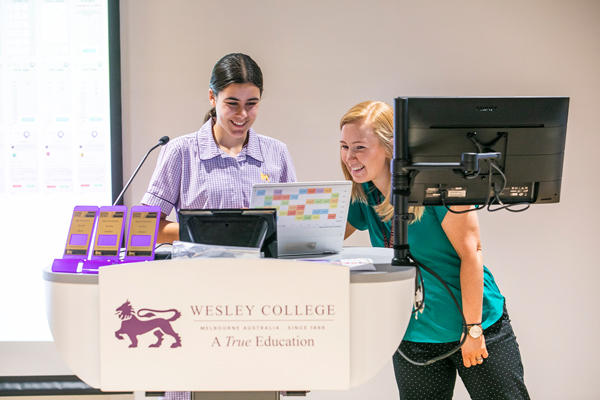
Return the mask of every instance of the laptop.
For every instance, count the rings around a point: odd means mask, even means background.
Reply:
[[[277,231],[278,257],[329,254],[337,253],[342,250],[349,206],[351,199],[352,182],[348,181],[331,181],[329,182],[267,183],[254,184],[250,204],[250,208],[275,208],[277,212]]]

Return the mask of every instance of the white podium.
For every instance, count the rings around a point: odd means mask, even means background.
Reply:
[[[279,398],[280,391],[341,390],[361,385],[382,370],[400,344],[411,315],[415,273],[413,268],[391,266],[392,250],[380,248],[346,248],[342,253],[323,258],[372,258],[378,271],[348,273],[345,267],[336,266],[325,273],[329,264],[283,260],[200,259],[155,261],[101,268],[100,275],[54,273],[48,267],[45,271],[47,316],[57,349],[75,375],[92,387],[107,391],[152,391],[179,390],[196,392],[196,398],[223,398],[218,392],[248,392],[246,398]],[[138,312],[156,325],[131,334],[131,316]],[[333,288],[326,285],[329,279],[346,282]]]

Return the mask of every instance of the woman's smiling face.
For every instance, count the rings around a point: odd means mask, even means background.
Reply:
[[[228,86],[216,95],[213,91],[209,89],[209,99],[211,103],[216,109],[217,114],[214,132],[218,142],[225,141],[227,142],[245,140],[248,131],[256,119],[258,111],[260,99],[260,91],[258,87],[251,83],[239,84],[235,83]]]
[[[386,151],[375,134],[371,125],[362,121],[350,123],[343,126],[341,131],[340,150],[340,155],[342,160],[355,182],[362,183],[373,181],[379,188],[378,182],[384,183],[390,180],[391,175],[390,170],[390,163],[386,156]]]

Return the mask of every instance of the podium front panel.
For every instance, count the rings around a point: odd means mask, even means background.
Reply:
[[[171,390],[204,391],[341,390],[348,389],[350,380],[349,297],[349,272],[347,268],[335,265],[282,260],[194,259],[128,264],[101,268],[99,274],[100,318],[100,376],[102,391],[128,391],[133,390],[156,391]]]

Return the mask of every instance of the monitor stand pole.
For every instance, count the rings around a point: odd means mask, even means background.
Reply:
[[[394,213],[392,223],[392,228],[394,233],[393,242],[394,256],[390,264],[397,266],[410,266],[415,267],[416,263],[408,258],[408,253],[409,248],[407,240],[407,233],[408,223],[414,219],[414,214],[408,212],[408,197],[410,194],[410,171],[406,168],[411,166],[408,150],[408,113],[406,112],[407,102],[396,98],[394,118],[394,148],[392,164],[392,177],[391,188],[392,204],[394,208]]]
[[[408,196],[410,193],[408,182],[409,178],[408,173],[400,173],[399,175],[394,174],[392,184],[392,202],[394,209],[394,213],[392,221],[392,228],[394,233],[393,238],[393,245],[394,255],[391,264],[395,266],[410,266],[414,267],[417,265],[408,256],[409,245],[407,239],[407,233],[408,225],[415,217],[414,213],[409,213],[408,208]],[[394,159],[394,166],[401,164],[403,160],[399,160],[398,164]]]

